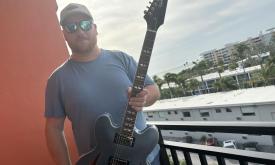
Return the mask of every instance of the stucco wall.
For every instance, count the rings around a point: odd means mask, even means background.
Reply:
[[[26,0],[22,1],[14,0],[2,0],[0,3],[0,16],[1,20],[0,33],[0,49],[1,53],[0,68],[0,129],[0,164],[17,165],[32,165],[36,164],[43,165],[48,165],[53,164],[46,147],[44,133],[44,119],[43,115],[44,109],[44,95],[45,85],[48,77],[55,67],[61,64],[67,57],[67,52],[62,34],[59,27],[56,12],[57,6],[54,0],[41,1],[39,0]],[[67,131],[69,142],[73,151],[73,159],[76,160],[75,152],[75,148],[72,142],[71,132]],[[67,130],[70,130],[69,124],[67,124]]]

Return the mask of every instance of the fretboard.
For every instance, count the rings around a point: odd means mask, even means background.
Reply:
[[[136,96],[139,92],[143,90],[145,80],[147,73],[152,52],[155,39],[156,35],[156,31],[148,30],[147,28],[147,30],[143,44],[141,53],[134,81],[132,89],[131,97],[132,97]],[[120,133],[126,136],[132,136],[133,134],[137,112],[133,109],[132,109],[130,105],[127,105],[126,113],[125,114],[122,125]]]

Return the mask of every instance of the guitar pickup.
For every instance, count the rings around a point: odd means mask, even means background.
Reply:
[[[133,147],[134,145],[134,141],[135,141],[133,137],[129,137],[121,134],[116,133],[115,135],[114,142],[116,144],[122,145],[130,147]]]
[[[116,165],[116,164],[121,165],[129,165],[129,161],[114,157],[110,157],[109,162],[108,164],[111,165],[115,164]]]

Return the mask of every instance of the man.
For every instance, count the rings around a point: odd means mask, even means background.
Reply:
[[[135,97],[129,98],[130,93],[134,78],[137,65],[133,58],[122,52],[118,51],[112,51],[99,48],[97,44],[97,28],[89,11],[85,6],[79,4],[71,3],[61,11],[60,22],[65,39],[72,51],[70,58],[62,65],[53,72],[48,81],[46,90],[45,103],[45,108],[46,126],[45,130],[48,148],[53,158],[57,165],[72,165],[63,130],[64,126],[64,121],[67,116],[72,123],[72,127],[79,155],[83,154],[91,150],[96,145],[94,132],[93,131],[96,119],[101,115],[105,113],[111,114],[113,122],[120,125],[128,100],[130,105],[138,112],[136,123],[137,129],[144,129],[146,126],[142,112],[142,107],[151,105],[159,98],[160,94],[157,87],[147,75],[144,89]],[[159,164],[158,156],[159,146],[157,145],[150,155],[146,159],[154,164]]]

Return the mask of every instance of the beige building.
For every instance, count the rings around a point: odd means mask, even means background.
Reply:
[[[247,40],[240,42],[226,44],[225,47],[224,47],[220,49],[215,49],[203,52],[200,55],[202,59],[210,61],[214,63],[214,64],[218,64],[218,61],[221,60],[226,64],[230,63],[230,61],[235,50],[235,45],[240,43],[244,43],[251,47],[260,43],[262,43],[266,45],[268,45],[272,36],[275,32],[275,28],[272,28],[268,30],[263,34],[261,31],[257,37],[249,37]]]

